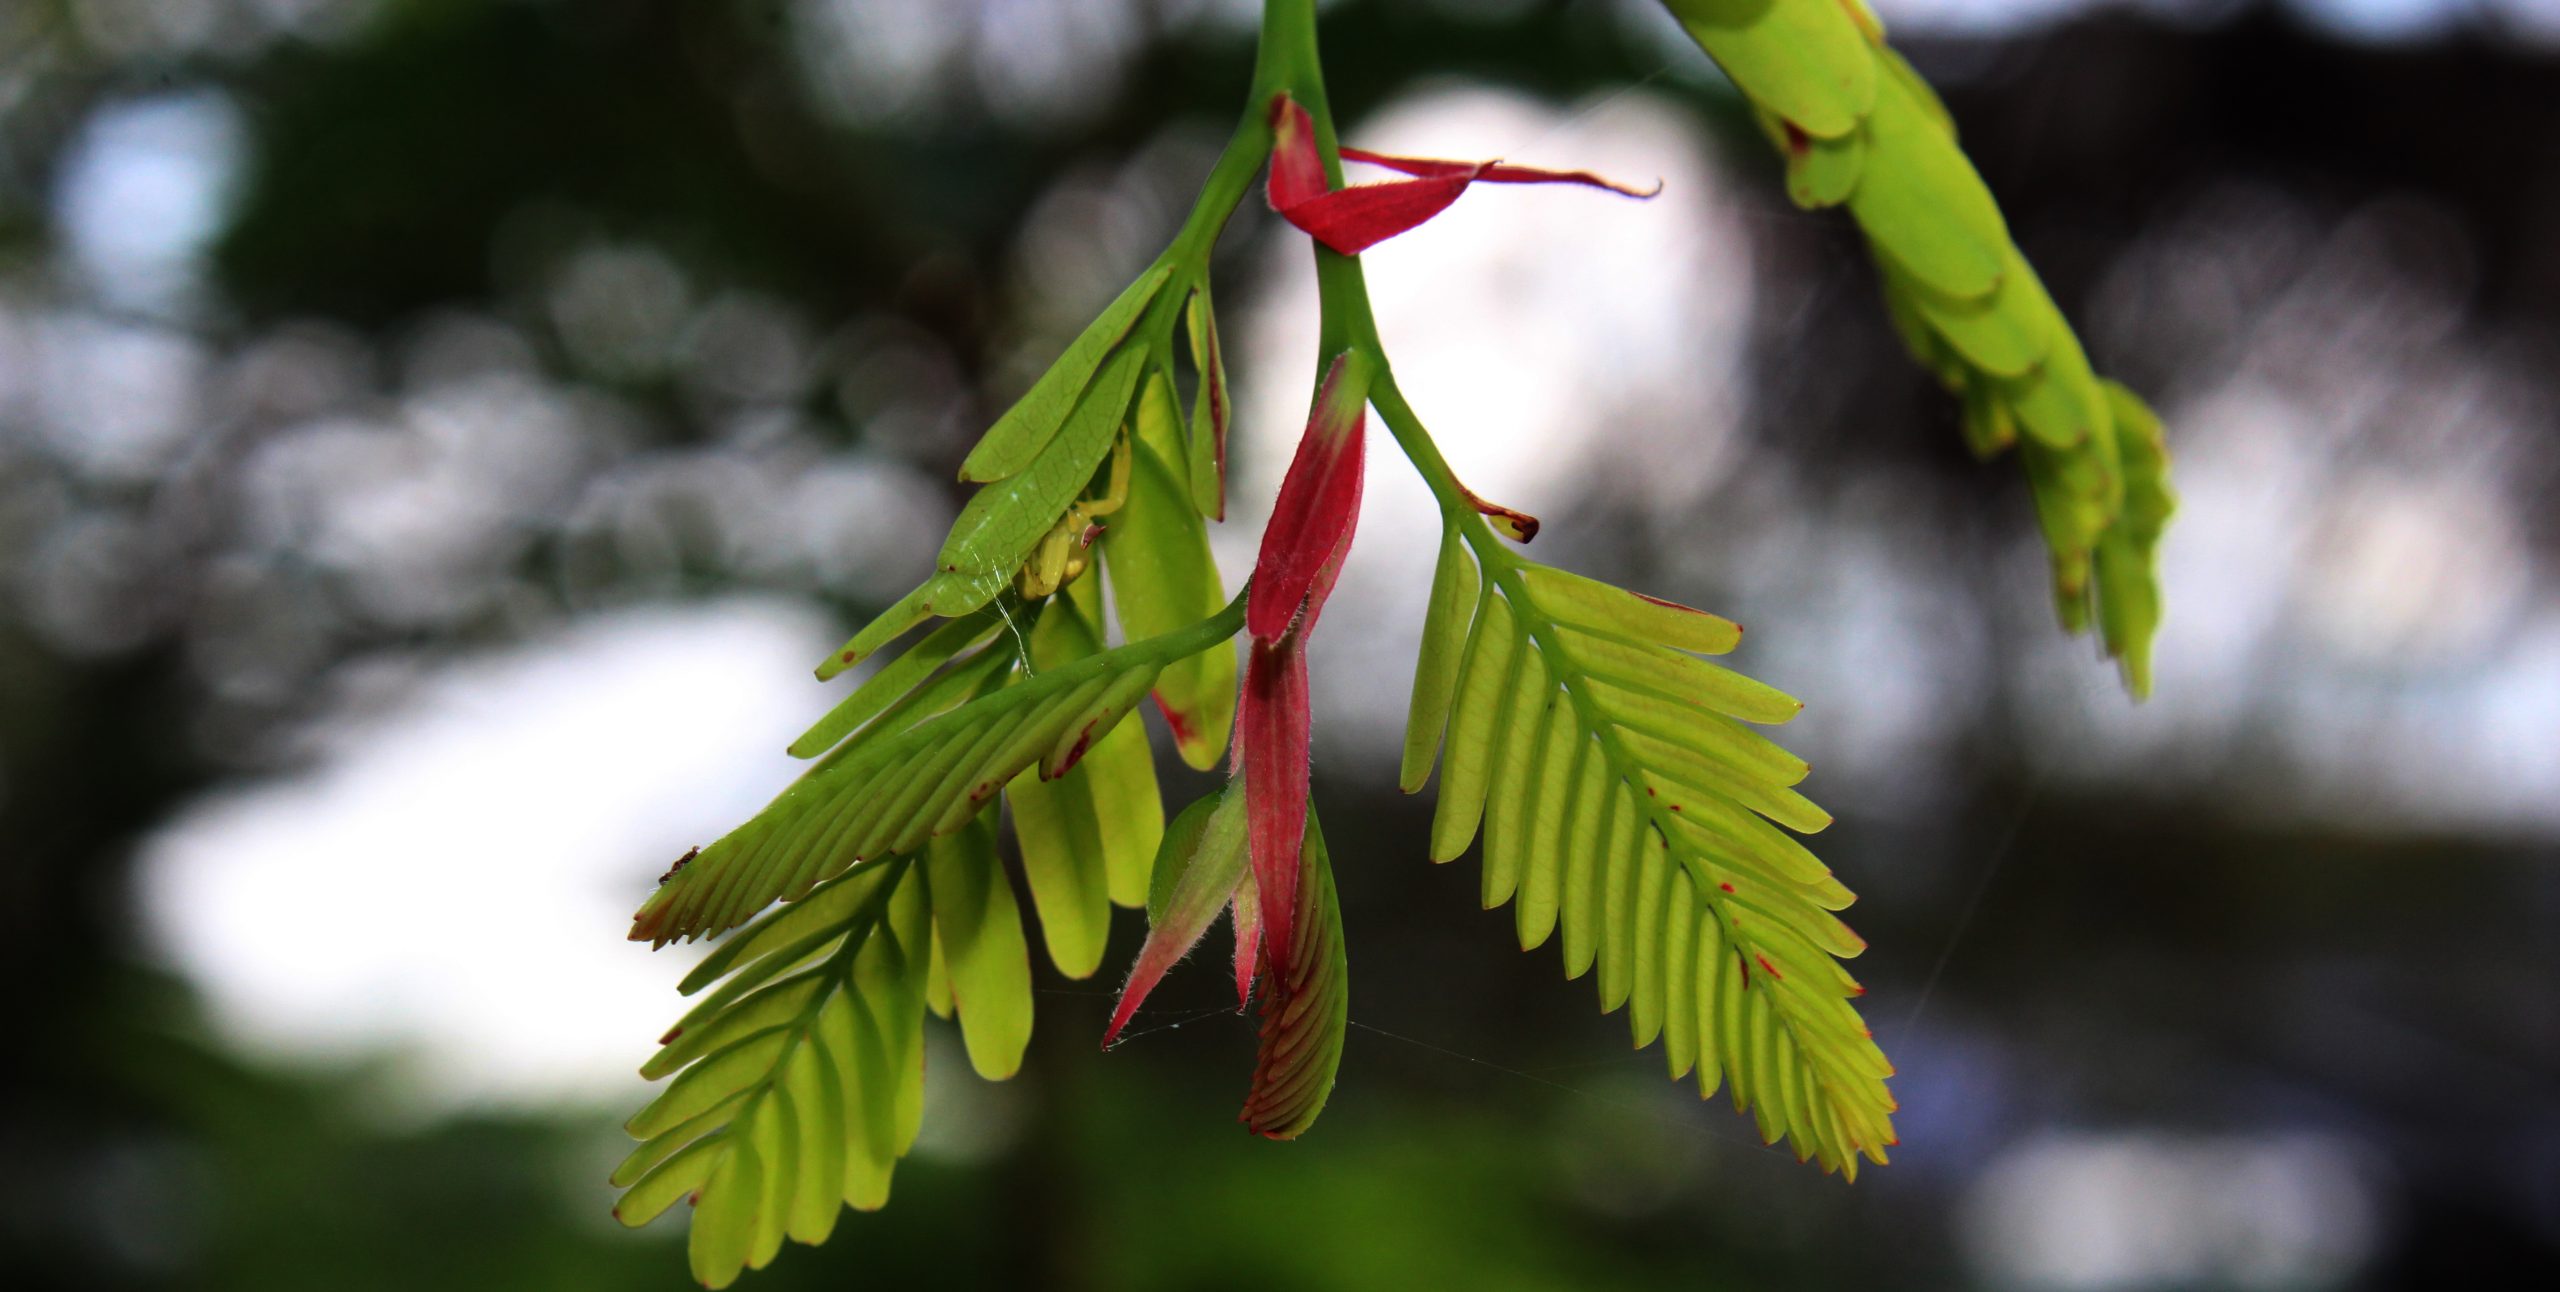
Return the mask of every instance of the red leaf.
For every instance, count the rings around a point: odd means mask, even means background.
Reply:
[[[1601,189],[1639,199],[1650,199],[1662,191],[1659,181],[1651,190],[1641,190],[1614,182],[1588,171],[1554,171],[1499,162],[1473,163],[1386,155],[1344,146],[1338,151],[1341,159],[1380,166],[1418,177],[1437,178],[1460,175],[1483,182],[1519,184],[1565,183]]]
[[[1420,225],[1453,204],[1475,177],[1471,172],[1447,176],[1352,186],[1308,198],[1280,209],[1282,216],[1332,250],[1345,255],[1356,255],[1377,243]]]
[[[1246,871],[1245,813],[1239,787],[1232,787],[1189,806],[1168,827],[1156,861],[1160,873],[1174,867],[1171,889],[1149,904],[1150,930],[1127,978],[1102,1042],[1108,1049],[1149,994],[1171,968],[1191,952],[1220,913],[1253,890]]]
[[[1268,641],[1287,633],[1323,568],[1348,540],[1357,520],[1364,472],[1366,363],[1351,371],[1354,354],[1347,352],[1335,360],[1322,384],[1308,425],[1275,502],[1274,512],[1265,530],[1249,593],[1247,629],[1256,640]]]
[[[1322,609],[1338,579],[1353,538],[1352,528],[1346,526],[1333,552],[1318,570],[1311,584],[1294,634],[1302,640],[1312,633]]]
[[[1309,741],[1310,714],[1302,638],[1292,633],[1276,642],[1257,641],[1251,647],[1239,723],[1247,797],[1247,840],[1265,946],[1284,952],[1293,945],[1300,858],[1310,784]]]
[[[1312,117],[1285,92],[1274,99],[1271,108],[1274,148],[1267,191],[1271,206],[1293,224],[1339,254],[1356,255],[1379,242],[1420,225],[1447,208],[1475,181],[1518,184],[1564,183],[1596,188],[1643,199],[1659,194],[1660,184],[1648,191],[1620,185],[1587,171],[1556,171],[1492,161],[1466,162],[1395,156],[1346,147],[1339,149],[1340,158],[1395,170],[1417,178],[1330,190]]]
[[[1235,936],[1233,966],[1241,1011],[1249,1002],[1261,944],[1261,926],[1256,885],[1240,883],[1230,909],[1231,923]]]
[[[1325,194],[1328,184],[1312,118],[1307,111],[1284,92],[1274,98],[1270,112],[1275,137],[1267,193],[1273,209],[1285,213],[1294,206]]]
[[[1301,913],[1291,942],[1269,944],[1255,1072],[1240,1118],[1253,1133],[1275,1139],[1293,1139],[1310,1127],[1325,1105],[1337,1075],[1347,1026],[1347,966],[1343,952],[1338,899],[1323,838],[1310,816],[1304,838],[1300,882],[1295,898]]]

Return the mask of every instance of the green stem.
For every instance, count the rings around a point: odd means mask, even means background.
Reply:
[[[1552,621],[1526,611],[1531,604],[1520,572],[1523,559],[1491,527],[1400,390],[1379,338],[1359,261],[1315,245],[1322,317],[1319,359],[1350,348],[1365,352],[1376,366],[1368,398],[1396,443],[1432,492],[1447,525],[1464,539],[1482,566],[1488,591],[1496,587],[1520,611],[1521,636],[1558,665],[1555,672],[1584,730],[1594,733],[1617,767],[1638,766],[1578,672],[1560,666],[1567,657]],[[1323,87],[1312,0],[1266,0],[1262,63],[1280,76],[1275,86],[1266,87],[1257,76],[1258,105],[1279,89],[1290,93],[1311,115],[1330,184],[1342,184],[1336,130]],[[1665,840],[1678,837],[1660,806],[1644,800],[1643,808]],[[1705,877],[1691,871],[1705,898]]]
[[[1360,262],[1309,240],[1314,252],[1320,297],[1319,374],[1331,355],[1353,348],[1365,352],[1377,367],[1369,398],[1399,446],[1433,493],[1448,525],[1458,526],[1478,555],[1496,563],[1514,559],[1476,511],[1471,498],[1401,394],[1377,330]],[[1265,120],[1271,96],[1284,91],[1306,109],[1312,119],[1329,184],[1343,183],[1337,131],[1323,81],[1313,0],[1267,0],[1253,102],[1248,105],[1248,119]]]

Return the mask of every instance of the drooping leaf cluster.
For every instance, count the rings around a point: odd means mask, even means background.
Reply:
[[[2155,553],[2173,502],[2160,423],[2135,394],[2096,375],[2078,338],[2011,237],[1995,200],[1958,144],[1955,122],[1926,81],[1885,40],[1883,26],[1861,0],[1665,0],[1665,4],[1749,99],[1757,122],[1785,159],[1787,193],[1799,207],[1845,207],[1871,245],[1892,319],[1914,357],[1959,398],[1967,444],[1983,458],[2018,449],[2050,556],[2057,609],[2067,630],[2084,631],[2093,620],[2136,696],[2151,688],[2150,650],[2161,612]]]
[[[772,1258],[782,1238],[822,1241],[839,1206],[876,1207],[885,1201],[892,1165],[914,1139],[923,1008],[957,1018],[979,1075],[1001,1080],[1016,1069],[1031,1026],[1030,965],[1015,884],[999,851],[1000,825],[1009,821],[1019,873],[1051,962],[1067,977],[1089,977],[1103,963],[1113,909],[1145,903],[1166,826],[1148,730],[1124,718],[1152,697],[1189,765],[1216,766],[1229,740],[1238,692],[1232,638],[1245,607],[1230,600],[1209,551],[1203,515],[1222,511],[1226,390],[1205,286],[1170,293],[1171,268],[1157,268],[1114,302],[980,442],[963,473],[984,483],[952,527],[935,575],[820,665],[821,678],[840,674],[934,619],[789,747],[814,765],[755,817],[677,864],[635,916],[631,937],[659,944],[737,930],[683,985],[688,994],[725,980],[677,1026],[643,1075],[676,1079],[629,1127],[645,1142],[615,1178],[630,1191],[617,1214],[636,1225],[691,1194],[695,1274],[715,1287]],[[1173,397],[1176,306],[1199,397],[1188,418]],[[1331,1084],[1328,1064],[1321,1084],[1301,1081],[1295,1127],[1301,1129]],[[1105,649],[1111,619],[1128,644]]]
[[[1797,701],[1710,660],[1740,644],[1733,622],[1522,559],[1537,520],[1479,498],[1460,484],[1397,386],[1350,255],[1419,226],[1477,182],[1615,186],[1592,175],[1337,150],[1324,109],[1309,0],[1270,0],[1254,97],[1183,233],[983,436],[960,471],[976,488],[943,542],[934,573],[823,662],[821,680],[867,664],[872,671],[790,749],[813,765],[754,817],[677,865],[637,912],[630,936],[655,943],[728,934],[682,987],[702,996],[642,1071],[670,1084],[629,1126],[642,1143],[615,1176],[630,1224],[693,1198],[693,1272],[714,1287],[772,1259],[784,1239],[823,1241],[842,1206],[879,1207],[920,1122],[923,1015],[955,1019],[977,1074],[1003,1080],[1018,1069],[1034,1022],[1026,903],[1053,966],[1081,979],[1106,961],[1114,907],[1145,907],[1148,923],[1105,1044],[1224,913],[1233,925],[1239,1008],[1261,1002],[1258,1054],[1240,1120],[1281,1140],[1306,1132],[1331,1096],[1349,1024],[1348,957],[1330,858],[1311,799],[1307,647],[1357,527],[1371,407],[1435,493],[1445,521],[1408,724],[1400,783],[1414,793],[1441,769],[1428,856],[1448,862],[1483,837],[1483,906],[1510,906],[1522,949],[1559,941],[1568,978],[1593,977],[1603,1012],[1625,1009],[1638,1047],[1661,1041],[1668,1071],[1752,1114],[1765,1139],[1851,1178],[1894,1143],[1888,1063],[1852,1003],[1864,991],[1840,964],[1865,946],[1836,915],[1853,897],[1801,841],[1831,819],[1795,789],[1810,769],[1759,730],[1794,717]],[[1804,205],[1846,205],[1874,244],[1893,311],[1914,349],[1962,398],[1977,449],[2019,448],[2053,556],[2067,623],[2095,621],[2139,692],[2159,611],[2152,556],[2171,505],[2157,423],[2130,393],[2101,380],[2016,249],[1936,102],[1856,0],[1667,0],[1756,105]],[[1266,159],[1273,208],[1315,241],[1329,354],[1251,580],[1232,600],[1210,556],[1206,523],[1224,517],[1229,409],[1205,252]],[[1128,720],[1152,696],[1183,763],[1206,772],[1234,747],[1229,782],[1167,823],[1147,724]],[[1343,186],[1344,157],[1408,177]]]

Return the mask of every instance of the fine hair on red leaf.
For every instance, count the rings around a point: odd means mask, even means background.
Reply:
[[[1365,404],[1369,371],[1367,361],[1353,351],[1335,358],[1319,390],[1310,419],[1276,499],[1272,516],[1265,529],[1249,593],[1246,628],[1255,639],[1267,642],[1288,632],[1322,572],[1356,527],[1365,467]]]
[[[1311,780],[1309,700],[1302,638],[1293,634],[1275,642],[1255,642],[1250,649],[1239,726],[1247,799],[1247,841],[1264,947],[1288,948],[1294,935],[1299,855]]]

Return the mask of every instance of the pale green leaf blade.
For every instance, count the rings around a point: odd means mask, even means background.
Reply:
[[[1135,454],[1129,501],[1113,521],[1101,544],[1117,618],[1131,641],[1156,636],[1215,613],[1227,597],[1211,552],[1205,525],[1168,463],[1143,444]],[[1237,663],[1234,650],[1223,643],[1167,665],[1153,692],[1185,763],[1202,771],[1214,768],[1225,753],[1236,711]]]
[[[1471,618],[1479,598],[1480,576],[1456,529],[1444,528],[1416,666],[1400,765],[1399,784],[1404,793],[1416,793],[1429,778],[1458,683]]]
[[[1936,292],[1964,301],[1986,296],[2000,283],[2010,245],[2008,230],[1989,191],[1955,141],[1898,77],[1880,77],[1873,108],[1864,125],[1868,138],[1863,167],[1847,205],[1870,239],[1900,268]]]
[[[1442,764],[1442,783],[1433,823],[1429,855],[1435,861],[1446,862],[1462,854],[1476,833],[1492,768],[1494,725],[1513,686],[1512,674],[1520,646],[1508,600],[1487,590],[1471,626]]]
[[[1518,572],[1536,609],[1550,620],[1629,642],[1653,644],[1700,654],[1724,654],[1739,644],[1743,630],[1730,620],[1681,604],[1639,594],[1554,567],[1524,564]]]
[[[990,1080],[1003,1080],[1017,1072],[1033,1026],[1033,999],[1027,946],[1012,886],[998,857],[993,823],[983,816],[960,831],[936,841],[927,851],[926,870],[937,937],[966,1051],[977,1075]]]
[[[1543,735],[1564,700],[1555,687],[1541,652],[1526,648],[1517,662],[1511,694],[1496,725],[1497,737],[1493,775],[1488,784],[1484,831],[1482,904],[1490,910],[1512,899],[1525,863],[1531,794],[1545,747]]]
[[[1872,47],[1836,0],[1665,0],[1666,7],[1748,97],[1811,134],[1827,138],[1847,133],[1863,119],[1876,101],[1878,76]]]
[[[1225,514],[1226,457],[1231,414],[1230,399],[1215,315],[1208,286],[1203,282],[1187,302],[1186,323],[1192,356],[1198,376],[1187,467],[1189,487],[1196,509],[1206,518],[1223,521]]]

